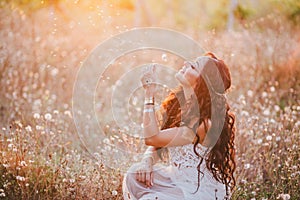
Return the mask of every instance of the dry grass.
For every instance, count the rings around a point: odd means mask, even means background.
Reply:
[[[130,163],[136,162],[137,158],[127,158],[127,163],[117,168],[112,169],[103,162],[93,160],[85,151],[78,138],[73,120],[71,104],[72,89],[79,65],[97,43],[110,35],[126,29],[115,28],[109,32],[103,32],[99,27],[93,28],[88,24],[75,25],[72,21],[67,25],[59,18],[54,22],[49,22],[49,16],[43,14],[43,9],[29,15],[17,10],[12,11],[1,7],[0,22],[0,85],[0,199],[121,199],[121,183],[124,171]],[[215,53],[226,60],[232,71],[233,88],[228,97],[237,116],[236,150],[237,154],[237,187],[232,199],[289,199],[299,199],[300,161],[299,155],[300,145],[300,94],[300,45],[299,30],[290,26],[283,18],[267,17],[251,23],[235,32],[210,32],[197,35],[204,48]],[[118,127],[108,119],[105,131],[108,139],[103,142],[138,150],[144,149],[140,141],[126,137],[126,131],[131,131],[130,127],[119,135]],[[103,147],[102,155],[113,155],[112,147]],[[106,96],[99,94],[99,98],[104,104],[109,104]],[[113,87],[106,87],[106,93],[110,94]],[[160,54],[151,54],[158,58]],[[123,62],[135,62],[124,59]],[[111,73],[112,78],[118,75]],[[87,32],[91,38],[86,38]]]

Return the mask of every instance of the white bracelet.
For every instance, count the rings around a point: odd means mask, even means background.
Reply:
[[[152,108],[148,108],[150,109],[144,109],[144,113],[147,113],[154,112],[154,109]]]

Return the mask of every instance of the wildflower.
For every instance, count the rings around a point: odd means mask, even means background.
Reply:
[[[67,110],[63,113],[66,115],[71,118],[72,118],[72,115],[70,111],[68,110]]]
[[[268,96],[267,92],[263,92],[262,95],[263,99],[264,98]]]
[[[272,140],[272,136],[268,135],[266,138],[266,140],[271,141]]]
[[[261,144],[262,143],[262,139],[258,139],[257,142],[257,144]]]
[[[46,115],[44,116],[46,120],[50,121],[52,119],[52,115],[50,113],[46,113],[48,114],[44,114]]]
[[[277,199],[288,200],[290,199],[290,195],[288,194],[279,194],[277,197]]]
[[[19,181],[25,181],[25,177],[20,176],[16,176],[16,179]]]
[[[106,138],[102,141],[106,144],[110,144],[110,140],[107,138]]]
[[[252,166],[248,163],[244,165],[244,169],[248,169]]]
[[[275,105],[274,108],[276,112],[280,111],[280,107],[277,105]]]
[[[275,92],[275,87],[273,86],[271,86],[270,89],[271,92]]]
[[[27,166],[26,162],[25,161],[21,161],[20,164],[20,166],[24,167]]]
[[[269,116],[270,114],[270,110],[269,109],[265,109],[263,112],[263,113],[265,116]]]
[[[39,113],[34,113],[33,116],[34,119],[39,119],[41,117]]]
[[[37,125],[36,126],[36,130],[43,130],[45,128],[43,126]]]
[[[11,165],[8,164],[3,164],[3,167],[7,168]]]
[[[30,125],[29,125],[25,127],[25,130],[28,132],[32,132],[32,129]]]
[[[252,90],[248,90],[247,92],[247,96],[250,97],[254,96],[253,95],[253,91]]]

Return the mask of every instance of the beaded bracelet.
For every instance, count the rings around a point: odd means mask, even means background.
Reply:
[[[147,113],[154,112],[154,109],[152,108],[148,108],[150,109],[144,109],[144,113]]]
[[[154,105],[154,97],[150,98],[145,98],[144,104],[147,105]]]

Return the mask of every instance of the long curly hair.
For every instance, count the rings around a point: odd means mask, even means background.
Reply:
[[[193,124],[191,128],[195,131],[194,152],[199,158],[199,163],[197,167],[198,173],[198,186],[196,192],[197,192],[200,186],[200,174],[204,174],[200,171],[200,166],[205,158],[207,168],[216,180],[226,185],[226,194],[229,195],[229,190],[233,190],[236,184],[234,173],[236,167],[235,158],[235,147],[234,143],[235,133],[235,115],[229,111],[230,107],[227,101],[224,93],[231,87],[231,79],[229,70],[223,61],[218,59],[213,53],[207,53],[203,56],[207,56],[212,63],[216,66],[223,81],[216,81],[215,73],[209,66],[205,65],[197,81],[197,83],[194,89],[195,96],[194,101],[187,102],[184,97],[183,89],[180,85],[168,95],[163,102],[161,111],[162,115],[161,125],[161,129],[165,129],[189,124],[194,116],[199,116],[197,122]],[[216,141],[206,156],[202,157],[197,151],[197,145],[204,140]],[[201,139],[197,133],[197,129],[203,122],[206,132],[206,137]],[[211,125],[208,130],[208,119],[211,120]]]

